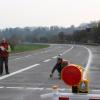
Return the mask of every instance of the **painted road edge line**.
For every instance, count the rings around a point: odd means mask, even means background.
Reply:
[[[87,74],[92,61],[93,55],[92,56],[92,51],[88,48],[84,46],[80,46],[88,50],[89,54],[88,61],[86,65],[85,69],[83,73],[83,79],[86,79]]]
[[[39,64],[36,64],[29,66],[25,68],[19,70],[11,73],[7,75],[2,76],[1,75],[0,80],[2,80],[9,77],[17,74],[25,71],[35,67],[41,65]]]

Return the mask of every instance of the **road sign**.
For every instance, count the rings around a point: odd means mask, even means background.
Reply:
[[[62,79],[65,83],[66,84],[71,86],[78,85],[80,82],[82,78],[82,72],[79,66],[77,65],[72,64],[70,65],[69,65],[63,68],[61,72],[61,77]]]

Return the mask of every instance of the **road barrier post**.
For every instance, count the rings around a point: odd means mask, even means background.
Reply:
[[[76,86],[72,86],[72,93],[78,93],[79,92],[77,84]]]
[[[81,81],[78,86],[79,92],[80,93],[88,93],[88,80],[81,80]]]

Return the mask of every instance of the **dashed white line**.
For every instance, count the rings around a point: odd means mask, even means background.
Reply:
[[[60,55],[64,55],[65,54],[73,49],[73,45],[71,48],[60,54]],[[55,57],[51,57],[55,59],[56,57],[57,59],[57,56],[53,56]]]
[[[44,88],[34,87],[28,87],[24,89],[29,90],[40,90],[38,91],[44,90]]]
[[[46,88],[46,90],[52,90],[52,88]]]
[[[31,90],[36,91],[36,90],[41,91],[45,90],[50,91],[54,90],[51,88],[39,87],[14,87],[10,86],[9,88],[9,86],[5,87],[7,86],[4,86],[0,87],[0,88],[11,89],[18,89],[23,90],[23,89],[27,90]],[[58,88],[59,91],[71,91],[71,89],[62,88]]]
[[[46,59],[48,60],[44,60],[43,62],[48,62],[52,59]]]
[[[81,46],[88,50],[89,54],[88,61],[83,74],[83,79],[87,79],[87,76],[90,65],[92,61],[92,55],[93,57],[91,50],[88,48],[84,46]]]
[[[73,45],[72,47],[64,52],[65,53],[59,54],[62,55],[68,52],[72,49],[73,49]],[[52,59],[47,59],[42,62],[48,62]],[[55,59],[56,57],[57,59],[57,56],[53,56],[55,57],[51,57]]]
[[[45,87],[13,87],[9,86],[11,87],[7,86],[9,87],[3,86],[1,86],[0,89],[5,89],[3,88],[8,89],[14,89],[18,90],[16,89],[21,90],[26,90],[39,91],[52,91],[54,89],[50,88],[46,87],[48,88]],[[58,88],[58,91],[63,91],[61,92],[66,91],[71,91],[69,92],[73,91],[69,88],[70,89],[64,88]],[[100,90],[92,90],[89,92],[94,93],[98,93],[96,94],[100,93]]]
[[[4,88],[4,86],[1,86],[0,89]]]
[[[6,87],[4,88],[11,89],[24,89],[24,87]]]
[[[73,45],[71,48],[62,53],[62,55],[63,55],[72,50],[73,49]]]
[[[57,59],[57,56],[53,56],[55,57],[51,57],[55,59],[56,57]]]
[[[11,89],[22,90],[26,90],[39,91],[52,91],[54,89],[51,88],[46,87],[48,88],[45,87],[15,87],[9,86],[11,87],[7,86],[1,86],[0,89]],[[68,89],[66,88],[58,88],[58,91],[63,91],[61,92],[66,91],[72,92],[71,91],[73,90],[69,88]],[[94,93],[99,94],[100,92],[100,90],[91,90],[90,93]]]

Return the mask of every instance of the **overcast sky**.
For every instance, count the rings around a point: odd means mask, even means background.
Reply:
[[[13,27],[17,27],[34,26],[48,26],[55,25],[68,27],[68,26],[72,25],[72,24],[77,26],[78,25],[81,23],[87,23],[87,22],[100,20],[100,0],[0,0],[0,28]]]

